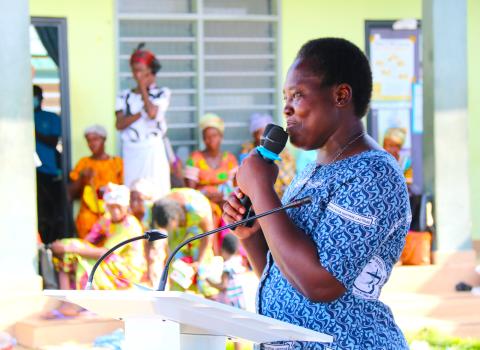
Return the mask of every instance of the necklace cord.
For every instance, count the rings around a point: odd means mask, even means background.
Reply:
[[[326,164],[324,165],[329,165],[333,163],[338,160],[338,159],[348,148],[366,134],[365,133],[363,130],[362,132],[357,135],[348,142],[347,143],[336,155],[333,159]]]

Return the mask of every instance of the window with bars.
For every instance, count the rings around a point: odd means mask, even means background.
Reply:
[[[270,113],[275,119],[279,112],[279,77],[280,67],[279,34],[280,22],[279,18],[280,0],[117,0],[118,55],[119,89],[131,88],[136,85],[130,74],[129,57],[138,43],[145,42],[147,48],[155,53],[163,66],[157,77],[157,85],[169,87],[172,91],[172,102],[167,114],[168,133],[174,147],[187,147],[189,152],[201,146],[201,137],[198,127],[198,120],[204,113],[211,112],[220,115],[225,121],[224,149],[237,153],[242,143],[250,139],[248,124],[250,115],[255,112]]]

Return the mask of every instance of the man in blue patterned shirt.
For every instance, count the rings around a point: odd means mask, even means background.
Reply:
[[[358,47],[343,39],[327,38],[309,41],[303,46],[289,70],[284,87],[285,106],[284,113],[291,142],[296,147],[317,152],[316,162],[310,164],[293,180],[282,199],[283,204],[310,195],[312,204],[261,218],[252,228],[239,227],[235,231],[247,251],[252,266],[261,279],[257,296],[257,311],[261,314],[334,336],[333,343],[284,342],[261,345],[265,349],[406,349],[408,345],[389,308],[378,300],[380,293],[401,253],[411,218],[405,181],[396,161],[365,133],[361,119],[367,112],[372,90],[372,78],[368,60]],[[245,210],[238,200],[245,195],[250,196],[254,211],[259,213],[282,205],[273,188],[278,171],[276,165],[265,162],[257,154],[251,154],[243,163],[236,176],[239,188],[228,200],[224,207],[224,219],[229,223],[241,218]]]

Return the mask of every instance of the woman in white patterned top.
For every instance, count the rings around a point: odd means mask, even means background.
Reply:
[[[144,49],[141,43],[129,60],[133,77],[138,85],[133,89],[123,91],[116,99],[116,128],[121,131],[122,149],[122,155],[124,162],[124,171],[125,183],[128,187],[136,180],[142,178],[147,179],[153,183],[156,199],[170,192],[170,168],[165,143],[167,127],[165,114],[170,102],[171,91],[166,87],[157,88],[155,75],[160,70],[161,66],[153,53]]]

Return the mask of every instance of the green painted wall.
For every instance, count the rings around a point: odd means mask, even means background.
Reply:
[[[310,39],[329,36],[342,37],[351,41],[363,49],[364,45],[364,28],[366,20],[394,20],[404,18],[421,18],[422,0],[387,1],[377,0],[347,0],[339,2],[335,2],[324,0],[282,0],[282,33],[283,71],[285,75],[297,52],[303,43]]]
[[[104,0],[100,1],[90,0],[77,1],[41,0],[30,0],[30,15],[38,17],[62,17],[67,18],[69,75],[70,80],[72,163],[73,167],[79,158],[90,153],[83,136],[83,131],[86,126],[95,123],[103,124],[111,136],[107,141],[107,152],[115,153],[114,143],[115,139],[114,128],[115,78],[114,0]]]
[[[347,0],[339,2],[335,2],[324,0],[282,0],[282,60],[283,80],[300,47],[308,40],[320,37],[341,37],[351,41],[364,50],[364,29],[366,20],[394,20],[402,18],[410,18],[421,19],[422,0],[389,1],[387,6],[385,1],[379,0]]]
[[[480,1],[476,0],[469,0],[467,9],[468,13],[468,57],[468,88],[469,120],[470,164],[470,188],[472,215],[472,224],[473,238],[479,240],[480,238],[480,141],[480,68],[479,64],[480,60]]]
[[[402,18],[421,18],[422,4],[421,0],[392,1],[387,3],[381,0],[348,0],[336,3],[324,0],[282,0],[282,7],[282,56],[283,79],[299,48],[306,41],[317,37],[334,36],[346,38],[364,49],[364,26],[365,20],[392,20]],[[480,67],[480,47],[478,39],[480,35],[480,0],[468,0],[468,70],[469,128],[470,156],[470,174],[473,227],[472,232],[474,239],[480,239],[480,184]]]

